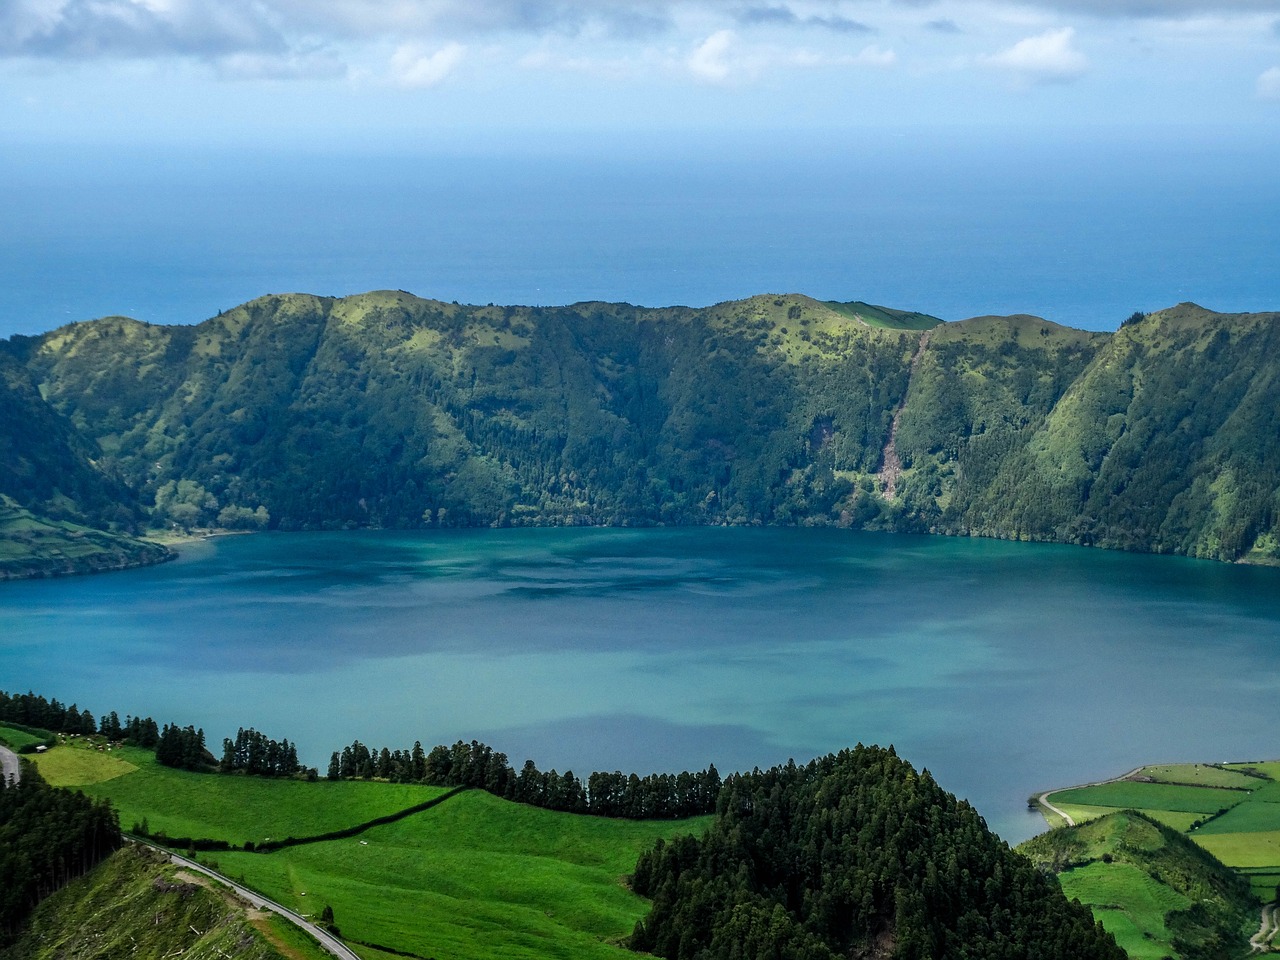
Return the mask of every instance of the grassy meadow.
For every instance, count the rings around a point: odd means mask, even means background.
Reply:
[[[52,739],[55,735],[47,731],[37,733],[0,723],[0,744],[6,745],[15,751],[20,751],[24,748],[42,743]]]
[[[325,905],[333,907],[336,924],[358,952],[372,960],[396,952],[424,958],[525,958],[626,956],[617,945],[648,910],[647,902],[631,893],[625,882],[641,852],[659,838],[702,829],[709,817],[680,822],[614,820],[549,811],[512,803],[473,789],[395,823],[372,828],[352,838],[298,846],[266,854],[218,851],[201,859],[298,912],[318,916]],[[150,831],[231,841],[311,835],[346,827],[413,806],[445,792],[442,788],[372,782],[275,780],[181,771],[159,766],[150,752],[128,748],[99,752],[95,745],[80,743],[56,747],[37,759],[42,774],[54,785],[72,786],[114,803],[126,828],[146,818]]]
[[[1280,761],[1230,764],[1170,764],[1147,766],[1122,780],[1055,791],[1046,798],[1079,823],[1101,822],[1100,818],[1125,810],[1135,810],[1174,830],[1248,881],[1252,894],[1264,903],[1274,901],[1280,879]],[[1095,860],[1100,851],[1073,850],[1072,863],[1090,862],[1064,870],[1059,877],[1065,892],[1092,906],[1097,917],[1134,957],[1161,956],[1156,945],[1170,943],[1164,918],[1178,898],[1151,875],[1128,864]]]

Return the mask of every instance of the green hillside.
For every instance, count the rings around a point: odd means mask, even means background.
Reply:
[[[700,309],[586,302],[564,307],[467,306],[385,291],[338,299],[296,294],[260,298],[196,326],[160,327],[112,317],[0,344],[0,370],[9,370],[9,461],[21,468],[0,473],[0,492],[39,517],[61,503],[69,519],[126,534],[141,516],[160,529],[326,529],[363,526],[741,524],[832,525],[1046,540],[1264,562],[1279,559],[1280,436],[1268,429],[1280,390],[1277,314],[1221,315],[1187,304],[1129,321],[1114,335],[1072,330],[1031,317],[985,317],[945,325],[930,316],[857,302],[827,303],[796,295],[761,296]]]
[[[113,957],[159,960],[181,956],[190,960],[318,960],[330,956],[303,933],[255,912],[195,874],[188,874],[171,865],[165,857],[144,848],[127,847],[39,904],[19,940],[0,952],[0,960],[90,960]]]
[[[1172,955],[1187,959],[1248,955],[1248,937],[1258,927],[1258,907],[1247,882],[1183,835],[1137,811],[1112,812],[1078,826],[1056,829],[1022,844],[1018,849],[1044,869],[1056,872],[1065,894],[1091,906],[1100,921],[1134,960],[1155,960]]]

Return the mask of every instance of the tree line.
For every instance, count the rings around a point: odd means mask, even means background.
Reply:
[[[10,694],[0,689],[0,721],[52,733],[102,736],[110,740],[155,751],[157,762],[166,766],[195,771],[237,772],[262,776],[316,776],[316,771],[299,764],[296,746],[285,739],[277,741],[254,729],[239,728],[235,739],[224,739],[221,761],[208,750],[204,731],[191,725],[165,724],[162,728],[153,718],[128,716],[122,722],[117,711],[111,711],[95,722],[93,713],[74,704],[69,707],[34,693]]]
[[[41,900],[84,873],[121,846],[122,840],[117,816],[107,802],[91,800],[79,792],[50,787],[29,764],[17,785],[0,780],[0,946],[13,937],[28,914]]]
[[[419,740],[410,750],[372,749],[358,740],[332,754],[328,766],[328,779],[384,779],[396,782],[416,782],[445,787],[461,786],[482,789],[501,798],[553,810],[627,819],[681,819],[713,812],[722,781],[714,765],[700,772],[654,773],[641,777],[634,773],[596,771],[583,781],[572,772],[540,771],[532,760],[526,760],[518,774],[505,754],[477,741],[457,741],[451,748],[440,744],[425,752]]]

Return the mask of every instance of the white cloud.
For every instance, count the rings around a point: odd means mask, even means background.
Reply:
[[[729,53],[736,40],[735,34],[730,30],[721,30],[714,33],[701,43],[687,61],[688,68],[697,78],[714,83],[723,83],[729,78],[731,71]]]
[[[1024,38],[1005,50],[980,59],[985,65],[1010,72],[1021,82],[1048,83],[1062,83],[1077,79],[1089,69],[1088,58],[1073,46],[1075,31],[1069,27]]]
[[[1258,97],[1263,100],[1280,102],[1280,67],[1273,67],[1261,73],[1256,82],[1256,92]]]
[[[419,44],[404,44],[396,49],[390,60],[391,75],[395,82],[401,86],[419,88],[438,85],[462,62],[467,48],[455,42],[428,54]]]

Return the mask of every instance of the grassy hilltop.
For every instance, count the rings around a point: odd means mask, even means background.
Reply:
[[[1,401],[13,407],[0,432],[20,470],[0,471],[0,492],[31,513],[128,535],[144,527],[255,529],[560,524],[815,524],[1035,539],[1270,563],[1280,555],[1275,502],[1280,486],[1280,438],[1267,427],[1274,412],[1280,351],[1277,314],[1221,315],[1187,304],[1127,322],[1115,335],[1072,330],[1032,317],[983,317],[945,325],[925,315],[859,303],[824,303],[799,295],[763,296],[696,309],[584,303],[563,307],[468,306],[381,291],[340,300],[299,294],[263,297],[195,326],[161,327],[110,317],[0,344]]]

